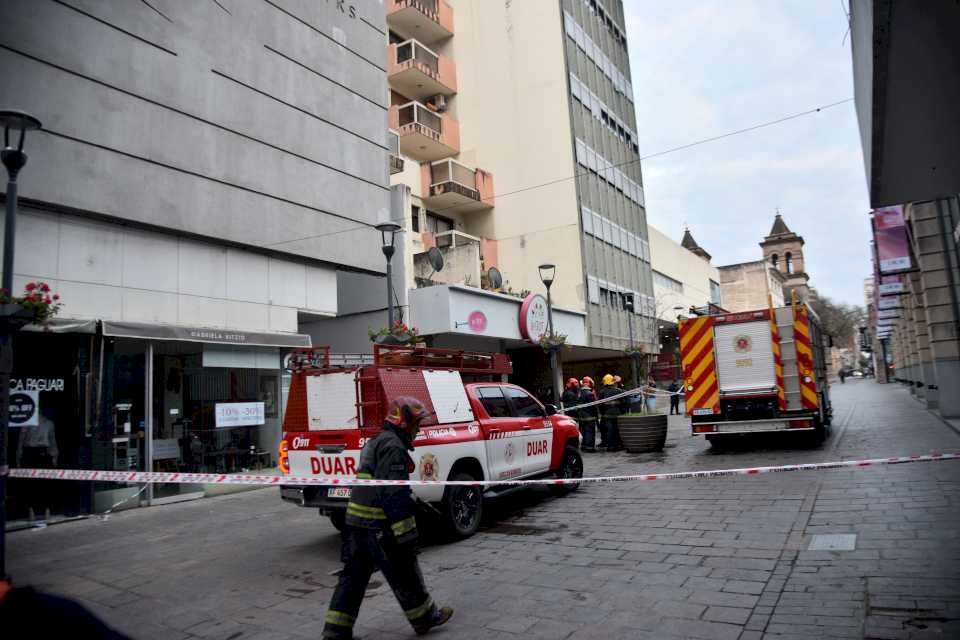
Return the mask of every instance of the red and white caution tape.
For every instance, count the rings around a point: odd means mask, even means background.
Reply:
[[[576,478],[549,478],[518,480],[447,481],[411,480],[371,480],[336,477],[254,475],[156,472],[78,470],[56,469],[10,469],[10,476],[16,478],[137,483],[226,484],[236,485],[357,486],[439,486],[454,485],[477,486],[516,485],[545,485],[624,482],[655,480],[669,480],[731,476],[748,476],[761,474],[846,468],[861,468],[919,462],[928,462],[960,459],[960,453],[931,453],[933,454],[896,457],[759,467],[646,474]]]

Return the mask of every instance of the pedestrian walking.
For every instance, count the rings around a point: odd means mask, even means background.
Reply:
[[[670,415],[679,415],[680,413],[679,407],[680,397],[680,387],[677,381],[672,381],[667,390],[671,393],[670,398]]]
[[[619,441],[618,418],[620,414],[620,401],[610,399],[622,392],[616,386],[614,378],[611,374],[606,374],[603,379],[603,386],[599,395],[599,399],[608,401],[600,405],[601,416],[601,443],[600,448],[609,451],[616,451],[620,448]]]
[[[583,440],[582,447],[584,452],[590,453],[595,452],[595,444],[597,423],[599,418],[599,407],[596,405],[580,409],[578,422]],[[583,404],[595,402],[597,398],[593,388],[595,382],[589,377],[584,377],[581,381],[580,389],[579,404]]]
[[[570,411],[569,408],[579,404],[579,396],[580,386],[579,381],[575,378],[570,378],[567,382],[563,393],[561,397],[561,402],[567,416],[575,420],[579,419],[579,411],[575,409]]]
[[[448,607],[438,608],[426,590],[416,554],[417,531],[415,517],[415,503],[410,486],[371,486],[353,486],[342,534],[342,559],[345,565],[341,573],[326,616],[322,638],[332,640],[353,640],[353,629],[371,574],[378,567],[392,589],[414,631],[419,635],[447,622],[454,612]],[[362,448],[356,475],[358,479],[407,480],[416,466],[409,454],[422,421],[430,415],[419,400],[411,397],[399,397],[390,403],[383,429]]]

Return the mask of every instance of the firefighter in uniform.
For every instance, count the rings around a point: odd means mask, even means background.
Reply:
[[[594,405],[580,409],[578,423],[583,439],[582,447],[584,452],[595,452],[595,443],[596,427],[599,414],[598,406]],[[581,404],[593,402],[598,400],[593,390],[594,383],[591,377],[584,377],[581,382],[579,402]]]
[[[415,503],[410,486],[371,486],[354,486],[347,509],[343,537],[342,559],[345,563],[327,613],[323,633],[323,639],[348,640],[353,638],[353,628],[370,578],[375,568],[379,568],[391,587],[414,631],[419,635],[447,622],[454,612],[450,607],[437,608],[426,589],[416,555],[417,531],[415,517]],[[357,472],[357,479],[407,480],[415,465],[409,454],[421,422],[430,415],[419,400],[409,397],[400,397],[390,402],[383,430],[367,443],[362,449]]]
[[[601,434],[602,442],[600,448],[609,451],[616,451],[620,449],[619,439],[618,418],[621,412],[619,401],[612,400],[601,405]],[[607,400],[621,393],[620,389],[616,387],[614,376],[607,374],[602,378],[603,386],[599,394],[599,400]]]
[[[575,378],[570,378],[567,382],[566,387],[561,397],[561,402],[564,409],[568,409],[579,404],[579,381]],[[579,418],[579,411],[575,409],[566,411],[567,416],[576,420]]]

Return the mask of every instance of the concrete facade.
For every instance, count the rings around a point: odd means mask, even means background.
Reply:
[[[721,294],[724,308],[732,313],[768,308],[768,296],[772,297],[772,302],[775,307],[783,306],[785,302],[784,285],[785,279],[779,270],[772,268],[766,260],[723,266],[719,267]]]
[[[385,22],[378,2],[356,2],[352,15],[327,2],[240,3],[228,9],[213,3],[40,2],[16,0],[5,4],[5,18],[0,26],[0,91],[6,102],[40,117],[45,129],[28,136],[29,163],[21,174],[20,194],[24,219],[17,240],[17,277],[54,279],[63,296],[63,317],[133,318],[148,322],[297,332],[299,314],[329,315],[337,312],[334,270],[346,268],[374,274],[384,271],[375,224],[389,216],[383,38]]]
[[[585,314],[589,346],[620,351],[629,344],[630,325],[649,351],[656,348],[652,278],[621,2],[608,2],[602,11],[581,0],[500,3],[477,0],[440,1],[437,14],[416,29],[417,16],[394,0],[388,0],[389,55],[414,41],[431,71],[422,76],[423,83],[437,88],[438,95],[417,96],[408,76],[390,74],[391,101],[398,106],[416,99],[428,105],[424,120],[439,128],[437,136],[456,123],[457,147],[450,146],[442,160],[436,160],[437,147],[426,143],[420,148],[403,142],[412,136],[410,125],[402,126],[400,146],[404,169],[392,176],[392,184],[409,186],[411,199],[404,217],[407,288],[424,287],[424,252],[436,245],[447,259],[444,270],[430,276],[434,283],[457,283],[490,289],[486,272],[495,266],[503,276],[502,292],[520,296],[533,292],[546,293],[536,267],[546,262],[558,265],[551,294],[556,305]],[[437,168],[454,159],[458,196],[438,188]],[[621,307],[622,293],[633,293],[637,301],[633,319]],[[448,18],[449,33],[436,28]]]

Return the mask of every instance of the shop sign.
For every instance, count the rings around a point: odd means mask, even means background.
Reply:
[[[468,316],[468,325],[471,331],[481,333],[485,331],[487,327],[487,317],[482,311],[476,310]]]
[[[60,392],[64,391],[64,378],[58,378],[46,379],[42,378],[11,378],[10,383],[11,387],[11,391],[18,391],[25,390],[29,391]]]
[[[877,308],[878,310],[895,309],[899,308],[899,299],[896,297],[881,297],[878,299]]]
[[[890,275],[880,277],[879,294],[884,295],[893,294],[897,294],[905,292],[904,284],[901,275]]]
[[[39,391],[35,390],[21,390],[17,391],[11,391],[9,398],[9,427],[18,427],[37,426],[39,417]]]
[[[261,425],[265,424],[265,407],[264,402],[250,402],[248,403],[216,403],[215,408],[215,427],[220,428]]]
[[[522,338],[534,342],[538,341],[542,335],[548,332],[548,310],[546,298],[539,294],[530,294],[524,300],[520,308],[519,327]]]
[[[890,310],[882,310],[878,311],[877,316],[880,319],[900,318],[899,310],[892,309]]]
[[[171,325],[159,325],[129,322],[103,321],[102,326],[103,335],[107,336],[210,343],[257,346],[296,347],[311,347],[310,335],[252,332],[206,328],[200,328]]]

